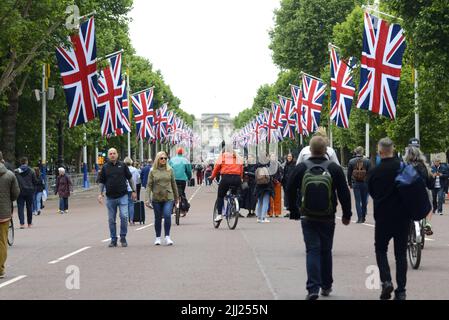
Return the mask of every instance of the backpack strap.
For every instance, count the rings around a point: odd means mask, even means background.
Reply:
[[[307,160],[303,162],[306,166],[306,170],[310,169],[314,167],[319,167],[323,169],[323,171],[324,171],[328,170],[328,166],[333,162],[329,160],[327,160],[319,164],[315,163],[308,159],[309,160]]]

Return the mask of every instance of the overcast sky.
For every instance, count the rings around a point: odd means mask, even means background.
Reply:
[[[130,33],[133,45],[139,55],[146,57],[151,61],[155,70],[160,69],[166,83],[170,85],[174,95],[181,99],[181,108],[198,117],[203,113],[218,112],[226,112],[234,116],[244,109],[251,106],[259,85],[276,82],[278,71],[272,61],[271,52],[268,48],[269,42],[268,30],[273,27],[273,10],[279,7],[279,0],[134,0],[134,8],[131,13]]]

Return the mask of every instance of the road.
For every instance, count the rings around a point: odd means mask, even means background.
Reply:
[[[241,218],[235,231],[229,230],[224,222],[219,229],[213,229],[211,211],[216,197],[215,186],[187,187],[187,194],[191,201],[192,207],[187,217],[181,219],[181,226],[176,226],[173,222],[171,235],[176,245],[170,247],[153,245],[154,238],[153,213],[147,209],[147,225],[129,226],[128,238],[129,247],[107,248],[109,235],[106,208],[96,201],[96,192],[90,191],[79,193],[70,198],[68,215],[57,214],[57,200],[48,200],[42,214],[35,218],[33,229],[16,230],[15,244],[9,250],[6,266],[7,278],[0,280],[0,300],[11,299],[128,299],[260,300],[303,300],[305,296],[306,271],[305,266],[305,249],[299,222],[283,218],[272,218],[271,223],[257,224],[255,218]],[[334,243],[334,290],[331,296],[323,299],[354,299],[377,300],[381,291],[368,285],[371,266],[375,266],[374,241],[372,211],[370,207],[366,223],[343,226],[338,219]],[[419,271],[408,268],[408,299],[449,299],[448,287],[449,253],[449,208],[445,205],[446,216],[433,216],[434,235],[428,239]],[[391,246],[389,255],[391,268],[394,273],[394,259]],[[79,287],[76,278],[79,270]],[[353,223],[356,218],[354,209]]]

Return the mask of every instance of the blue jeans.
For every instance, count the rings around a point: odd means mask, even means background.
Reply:
[[[441,213],[443,210],[443,204],[445,199],[445,193],[443,188],[438,188],[436,189],[432,189],[433,206],[433,210],[434,214],[438,209],[438,213]]]
[[[20,225],[24,225],[25,223],[24,212],[25,206],[26,204],[27,216],[27,220],[28,224],[32,224],[32,219],[33,215],[32,214],[33,198],[33,194],[29,195],[26,195],[20,194],[17,200],[18,213],[19,217]]]
[[[266,215],[268,211],[270,203],[270,193],[268,192],[266,192],[264,193],[258,197],[258,202],[256,208],[256,214],[259,219],[262,220],[266,218]]]
[[[43,193],[44,192],[37,192],[34,194],[33,201],[33,212],[36,212],[41,211],[41,201]]]
[[[332,250],[335,227],[335,222],[318,222],[303,219],[301,222],[304,240],[306,248],[306,260],[307,278],[308,276],[306,287],[309,293],[319,293],[319,288],[328,289],[332,287],[333,280],[332,273]]]
[[[132,195],[132,192],[128,192],[128,207],[129,221],[132,222],[133,222],[134,214],[134,202],[131,195]]]
[[[155,227],[156,237],[161,237],[162,227],[162,216],[164,219],[164,226],[165,236],[169,236],[170,234],[171,222],[171,217],[173,209],[174,202],[172,199],[171,201],[161,202],[157,202],[153,201],[153,205],[155,217]]]
[[[127,234],[128,218],[128,194],[118,198],[111,198],[107,197],[106,201],[106,205],[108,210],[108,218],[111,241],[116,241],[117,239],[116,225],[117,209],[118,207],[120,210],[120,237],[125,238]]]
[[[355,200],[357,214],[358,216],[358,220],[364,220],[366,216],[367,212],[368,194],[368,187],[366,183],[354,182],[352,186],[353,188]]]
[[[59,200],[59,209],[60,211],[64,211],[68,210],[68,198],[62,197],[60,197]]]

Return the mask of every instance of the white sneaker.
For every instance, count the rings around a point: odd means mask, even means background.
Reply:
[[[221,214],[219,216],[218,214],[214,221],[217,222],[221,221],[223,218]]]
[[[157,237],[154,243],[154,245],[161,245],[161,238],[159,237]]]
[[[262,222],[264,223],[268,223],[271,221],[266,218],[264,218]]]
[[[264,221],[258,218],[257,219],[257,223],[262,223]]]
[[[442,216],[443,214],[443,212],[440,212],[439,215]]]
[[[166,245],[169,246],[174,244],[174,243],[169,236],[167,236],[165,237]]]

